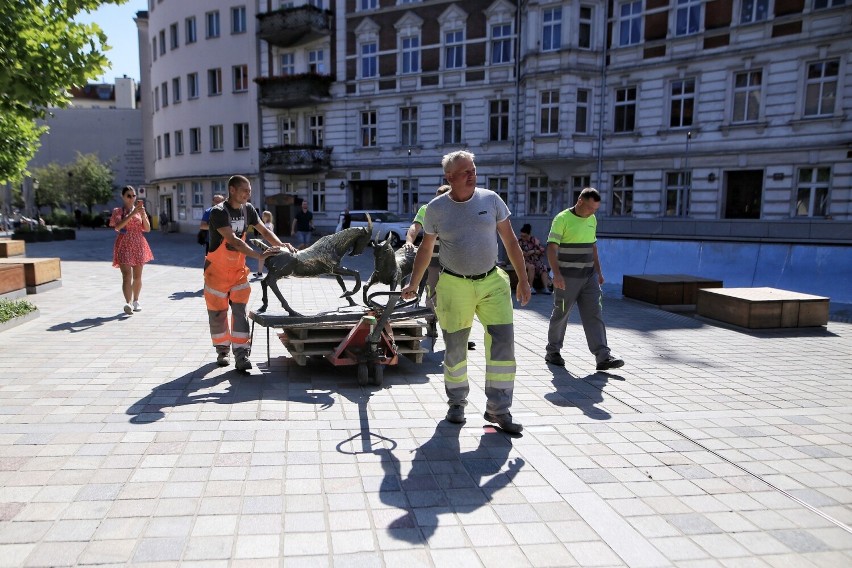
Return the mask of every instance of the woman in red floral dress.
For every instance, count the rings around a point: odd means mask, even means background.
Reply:
[[[545,248],[538,239],[531,235],[531,225],[528,223],[523,225],[520,231],[519,244],[524,256],[525,264],[527,272],[527,277],[530,284],[532,294],[537,294],[536,289],[532,286],[537,273],[540,277],[544,287],[543,294],[551,294],[550,286],[551,282],[547,265],[545,261]]]
[[[109,224],[118,234],[114,245],[113,266],[120,268],[122,276],[122,289],[126,302],[123,309],[126,314],[130,315],[135,311],[141,311],[139,300],[142,284],[142,270],[145,263],[150,262],[154,258],[148,243],[143,233],[151,231],[150,223],[143,201],[136,201],[136,190],[131,186],[125,186],[122,190],[123,206],[113,209]]]

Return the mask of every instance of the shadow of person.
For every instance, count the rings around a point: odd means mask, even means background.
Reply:
[[[203,298],[203,288],[196,291],[186,291],[174,292],[170,294],[169,299],[175,301],[187,299],[192,298]]]
[[[544,398],[556,406],[563,407],[577,407],[588,417],[597,420],[607,420],[611,418],[611,414],[603,408],[596,406],[604,401],[604,389],[607,383],[612,379],[624,381],[623,377],[603,372],[597,372],[582,378],[575,377],[565,370],[555,371],[552,383],[555,388],[554,392],[545,394]]]
[[[461,428],[443,420],[438,425],[432,437],[415,451],[408,474],[403,479],[400,462],[391,449],[384,448],[374,451],[380,458],[384,475],[379,490],[382,503],[398,508],[404,513],[389,523],[386,529],[392,538],[412,543],[428,542],[437,529],[439,516],[444,514],[473,512],[491,501],[496,493],[508,486],[525,463],[520,457],[506,463],[513,444],[509,437],[491,428],[486,429],[474,451],[460,452],[459,436]]]
[[[73,322],[66,322],[49,327],[46,331],[68,331],[72,333],[76,333],[89,330],[103,325],[112,321],[117,321],[125,319],[128,317],[126,314],[122,313],[107,317],[99,317],[87,318]]]

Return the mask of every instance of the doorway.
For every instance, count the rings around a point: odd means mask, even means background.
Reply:
[[[762,170],[744,170],[742,171],[731,171],[725,172],[726,184],[724,215],[724,219],[759,219],[761,215],[763,180],[764,174]]]
[[[386,180],[372,180],[362,181],[350,181],[353,195],[352,202],[352,210],[388,210],[388,188]]]

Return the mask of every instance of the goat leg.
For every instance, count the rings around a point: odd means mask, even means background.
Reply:
[[[288,303],[283,296],[279,289],[278,285],[278,281],[275,279],[271,279],[268,285],[272,290],[281,303],[283,308],[287,311],[289,316],[300,316],[302,315],[291,308]],[[269,278],[269,274],[262,282],[262,284],[266,284],[266,279]]]

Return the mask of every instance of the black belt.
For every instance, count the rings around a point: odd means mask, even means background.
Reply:
[[[442,266],[441,271],[442,273],[446,273],[452,276],[465,279],[474,280],[479,280],[484,278],[491,274],[498,267],[494,266],[491,269],[484,273],[473,275],[464,275],[458,274]]]

